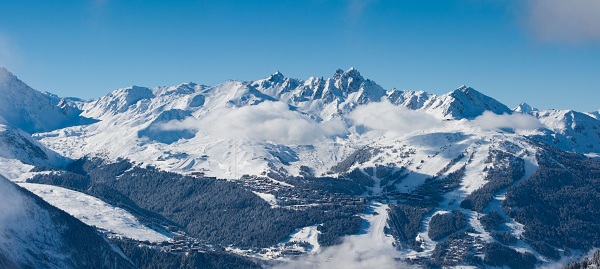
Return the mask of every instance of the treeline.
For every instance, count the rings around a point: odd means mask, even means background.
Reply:
[[[461,202],[460,206],[466,209],[470,209],[481,213],[485,207],[493,200],[494,195],[502,189],[509,187],[515,182],[519,180],[525,175],[524,160],[502,151],[496,150],[492,150],[485,163],[492,163],[496,165],[488,169],[486,179],[488,182],[482,187],[473,192]]]
[[[465,174],[466,167],[464,166],[445,177],[434,177],[426,179],[425,183],[421,185],[414,191],[410,194],[416,199],[412,199],[398,205],[390,204],[388,223],[391,229],[392,235],[403,245],[411,248],[420,252],[421,248],[420,243],[416,241],[416,237],[419,233],[424,216],[430,212],[444,200],[443,195],[457,188]],[[440,233],[447,233],[440,228]],[[461,221],[457,221],[459,225]]]
[[[360,195],[366,192],[367,190],[366,186],[362,185],[358,182],[347,178],[321,177],[282,177],[277,180],[283,181],[292,185],[296,187],[296,188],[307,189],[319,192],[326,192],[332,194],[342,194],[351,196]]]
[[[388,223],[390,227],[392,236],[402,244],[402,247],[410,247],[410,248],[418,251],[422,250],[419,242],[416,241],[416,237],[421,229],[421,223],[424,216],[433,209],[429,207],[420,207],[401,204],[394,205],[390,205]]]
[[[396,185],[398,184],[410,174],[406,172],[406,167],[400,167],[400,168],[393,166],[376,165],[376,167],[369,170],[374,171],[375,176],[380,179],[380,185],[383,189],[384,192],[391,192],[397,190]]]
[[[140,246],[138,242],[125,239],[114,239],[113,242],[117,244],[123,252],[138,269],[161,269],[165,268],[182,269],[217,268],[230,269],[242,269],[263,268],[255,262],[246,258],[222,252],[199,252],[195,251],[185,252],[165,252],[153,247],[144,246]]]
[[[541,149],[537,154],[538,170],[529,178],[510,188],[502,205],[505,212],[517,221],[525,225],[525,236],[532,242],[532,246],[553,246],[559,248],[568,248],[588,250],[600,246],[600,182],[600,162],[578,154],[568,153],[548,146],[540,145]],[[551,252],[537,247],[537,251]]]
[[[330,171],[333,173],[347,173],[354,164],[361,164],[366,162],[370,160],[374,155],[378,154],[380,150],[378,149],[367,146],[357,150],[351,154],[345,159],[331,168]]]
[[[518,252],[515,250],[497,243],[487,243],[485,250],[485,254],[484,263],[497,267],[507,266],[512,269],[526,269],[535,268],[537,261],[534,255],[528,252],[522,253]]]
[[[453,211],[448,213],[437,214],[433,215],[429,222],[429,226],[428,235],[432,240],[437,241],[445,237],[466,227],[467,223],[467,218],[463,213],[458,210]]]
[[[333,204],[306,207],[302,210],[290,210],[282,208],[273,208],[266,202],[242,186],[235,183],[220,180],[200,179],[167,172],[152,168],[142,168],[131,165],[126,159],[108,164],[99,159],[82,159],[70,165],[67,172],[36,176],[29,182],[51,184],[71,188],[97,197],[113,205],[123,207],[132,211],[135,215],[144,219],[178,226],[192,236],[211,243],[225,246],[232,245],[243,248],[268,247],[277,244],[285,239],[298,228],[319,224],[324,224],[318,228],[323,232],[318,241],[324,245],[336,244],[340,236],[356,233],[360,227],[360,219],[355,216],[364,211],[364,206],[345,206]]]
[[[583,261],[575,262],[571,263],[563,268],[564,269],[585,269],[596,268],[600,268],[600,250],[597,250],[593,255],[592,257],[588,257],[582,260]]]

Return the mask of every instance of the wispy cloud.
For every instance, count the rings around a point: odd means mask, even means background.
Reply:
[[[321,249],[321,251],[311,255],[301,256],[294,260],[276,267],[276,269],[306,269],[310,268],[325,269],[367,269],[380,268],[385,269],[390,268],[410,268],[405,264],[397,260],[402,256],[392,244],[393,239],[385,235],[385,229],[388,218],[388,207],[376,203],[368,206],[373,208],[378,214],[364,214],[365,228],[364,233],[344,237],[341,244]]]
[[[485,129],[512,129],[520,131],[533,130],[543,127],[539,120],[533,116],[525,114],[514,114],[510,115],[508,114],[498,115],[494,113],[489,111],[485,111],[482,115],[478,117],[471,121],[473,123]]]
[[[18,65],[19,61],[19,54],[17,53],[17,49],[14,43],[8,36],[0,32],[0,67],[14,68]]]
[[[350,115],[349,118],[353,120],[355,124],[362,125],[375,130],[388,131],[400,133],[407,133],[422,130],[427,130],[444,126],[443,122],[433,116],[421,111],[416,111],[403,107],[394,105],[385,99],[380,102],[369,103],[369,104],[357,107]]]
[[[91,4],[92,12],[93,12],[97,15],[103,13],[106,9],[109,3],[109,0],[91,0]]]
[[[357,23],[362,17],[365,11],[370,5],[374,4],[377,0],[346,0],[346,12],[349,22],[353,23]]]
[[[301,257],[298,259],[274,268],[275,269],[375,269],[386,269],[409,268],[408,266],[394,259],[398,252],[392,247],[375,240],[365,240],[365,238],[355,237],[346,237],[342,244],[336,246],[328,247],[318,254]]]
[[[19,193],[16,186],[9,182],[7,179],[0,175],[0,194],[3,197],[3,201],[0,205],[0,228],[9,228],[14,227],[15,221],[19,218],[24,217],[25,207],[23,197]],[[0,243],[7,238],[0,237]]]
[[[347,9],[350,15],[355,16],[361,16],[367,6],[375,2],[375,0],[347,0]]]
[[[585,259],[586,258],[592,258],[595,252],[599,250],[598,248],[590,250],[587,254],[581,255],[575,255],[564,257],[562,258],[558,261],[543,265],[540,266],[539,269],[559,269],[564,268],[568,265],[574,262],[579,262]]]
[[[167,130],[172,130],[191,129],[198,130],[202,133],[208,133],[220,136],[231,137],[244,137],[256,140],[260,140],[269,141],[282,144],[313,144],[334,136],[346,133],[347,128],[343,122],[339,120],[335,120],[322,122],[317,122],[298,112],[290,110],[287,104],[280,102],[271,102],[267,101],[257,105],[238,108],[223,108],[215,110],[201,119],[189,118],[183,121],[174,121],[164,124],[160,128]]]
[[[543,41],[570,44],[593,43],[600,43],[600,0],[595,0],[528,0],[528,5],[527,20],[529,25],[537,38]]]
[[[88,6],[89,14],[88,18],[91,24],[96,27],[100,26],[104,20],[106,16],[105,16],[109,7],[110,1],[111,0],[88,0]],[[99,28],[96,28],[95,31],[99,31]]]

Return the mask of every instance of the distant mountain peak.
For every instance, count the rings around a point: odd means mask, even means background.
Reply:
[[[473,90],[473,89],[465,85],[463,85],[459,86],[456,90],[461,91],[469,91],[470,89]]]
[[[179,87],[183,87],[181,86],[186,87],[184,86],[194,87],[198,85],[199,84],[197,84],[193,82],[185,82],[187,83],[182,83],[177,86]]]
[[[441,97],[446,100],[443,113],[444,117],[449,116],[453,118],[474,118],[480,115],[485,111],[491,111],[496,114],[502,114],[506,113],[511,115],[512,111],[508,107],[496,100],[468,86],[462,85],[453,91]]]
[[[466,85],[461,85],[453,91],[451,93],[459,92],[467,94],[484,95],[484,94],[478,91],[473,88]]]
[[[67,106],[59,107],[57,99],[49,95],[44,94],[30,87],[5,68],[0,67],[0,115],[4,120],[5,123],[30,133],[50,131],[70,126],[79,125],[84,121],[77,113],[73,114],[66,113]]]
[[[362,81],[365,80],[358,70],[353,67],[352,67],[345,71],[341,69],[337,69],[333,77],[336,80],[340,80],[349,79],[358,80]]]
[[[540,111],[536,108],[534,108],[529,105],[530,104],[524,103],[522,103],[513,109],[514,112],[523,113],[530,113],[536,111]]]
[[[337,69],[333,77],[335,87],[339,89],[343,92],[351,93],[356,92],[363,88],[367,82],[371,82],[370,80],[366,79],[361,75],[359,71],[353,68],[343,71],[341,69]]]
[[[279,82],[284,80],[285,78],[285,77],[280,71],[276,71],[276,72],[269,76],[269,78],[267,80],[271,82]]]

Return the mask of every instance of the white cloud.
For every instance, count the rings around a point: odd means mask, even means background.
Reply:
[[[20,194],[16,186],[11,183],[4,177],[0,175],[0,194],[3,198],[2,203],[0,203],[0,228],[8,229],[15,226],[12,226],[15,222],[16,219],[24,217],[24,213],[25,204],[23,198]],[[0,236],[0,243],[2,242],[3,238]]]
[[[561,269],[574,262],[579,262],[585,259],[586,258],[592,258],[596,251],[600,250],[600,249],[591,249],[587,254],[581,255],[575,255],[563,257],[558,261],[542,265],[537,268],[542,269]]]
[[[109,0],[91,0],[90,2],[93,15],[98,16],[104,13],[107,8],[108,4],[109,4]]]
[[[389,131],[401,133],[405,133],[442,127],[443,126],[443,122],[433,116],[421,111],[416,111],[403,107],[394,105],[384,98],[381,102],[375,102],[365,105],[357,107],[349,116],[356,124],[363,125],[371,129],[385,131]]]
[[[363,16],[363,14],[368,7],[377,1],[378,0],[345,0],[346,2],[346,14],[348,21],[349,22],[354,25],[354,24],[359,23]]]
[[[348,1],[348,5],[347,7],[348,11],[351,16],[358,16],[362,15],[362,14],[367,7],[369,5],[376,1],[374,0],[346,0]]]
[[[15,47],[13,43],[7,36],[0,33],[0,67],[13,68],[18,64],[19,57]]]
[[[374,210],[372,215],[369,208],[362,217],[367,224],[361,233],[344,237],[342,244],[321,249],[321,251],[311,255],[302,256],[292,261],[275,268],[278,269],[306,269],[310,268],[337,269],[364,269],[411,268],[399,260],[405,255],[394,247],[393,243],[394,239],[385,233],[388,217],[388,206],[377,203],[373,203],[368,206]]]
[[[489,111],[485,111],[482,115],[478,117],[471,121],[473,123],[485,129],[502,129],[502,128],[518,130],[522,131],[525,130],[534,130],[543,126],[538,119],[533,116],[525,114],[514,114],[510,115],[508,114],[498,115],[494,113]]]
[[[281,102],[264,102],[257,105],[238,108],[223,108],[215,110],[200,119],[189,118],[183,121],[174,121],[162,125],[161,129],[168,130],[195,129],[205,133],[227,137],[244,137],[256,140],[270,141],[282,144],[313,144],[331,137],[342,134],[347,133],[347,128],[343,122],[336,120],[321,122],[317,122],[298,112],[289,110],[289,106]]]
[[[366,240],[360,237],[346,237],[342,244],[326,248],[321,252],[314,255],[304,256],[290,262],[274,268],[275,269],[375,269],[386,269],[409,268],[407,265],[395,260],[398,253],[392,246],[386,245],[379,241],[371,240]]]
[[[528,0],[528,21],[529,25],[540,40],[545,41],[571,44],[586,43],[600,43],[600,0]]]

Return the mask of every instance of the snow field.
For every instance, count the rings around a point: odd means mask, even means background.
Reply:
[[[80,220],[86,224],[109,232],[117,236],[129,238],[141,241],[159,242],[168,241],[170,238],[149,228],[141,223],[132,215],[123,209],[109,205],[97,198],[78,192],[55,186],[41,184],[25,183],[19,183],[20,186],[39,196],[52,205],[66,212]]]

